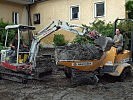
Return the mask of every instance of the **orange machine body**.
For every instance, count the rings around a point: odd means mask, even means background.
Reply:
[[[102,57],[98,60],[97,59],[91,60],[60,60],[57,62],[60,66],[61,65],[68,67],[77,69],[83,71],[94,71],[100,67],[109,66],[113,66],[119,64],[117,65],[122,64],[128,62],[130,59],[130,51],[126,50],[125,49],[122,53],[118,54],[116,52],[116,48],[114,47],[113,46],[110,50],[104,53],[103,53]]]

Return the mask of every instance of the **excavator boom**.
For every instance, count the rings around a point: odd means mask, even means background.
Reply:
[[[67,22],[59,20],[55,21],[54,21],[49,25],[44,28],[39,32],[38,33],[38,34],[33,37],[32,43],[30,51],[30,58],[29,62],[33,64],[33,68],[35,67],[36,57],[36,56],[38,52],[39,44],[41,40],[49,35],[54,32],[59,30],[60,29],[61,29],[74,33],[78,35],[83,35],[87,33],[88,31],[88,29],[87,28],[80,25],[72,24],[70,24]],[[81,32],[75,28],[81,28],[82,30]]]

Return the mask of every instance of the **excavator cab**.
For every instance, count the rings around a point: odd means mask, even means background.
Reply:
[[[28,32],[26,33],[30,33],[33,29],[34,31],[35,27],[29,26],[20,25],[16,25],[6,26],[7,33],[5,41],[5,49],[1,51],[1,55],[0,72],[0,78],[6,79],[19,82],[24,82],[25,84],[25,80],[29,79],[33,79],[42,80],[45,75],[47,75],[51,74],[53,69],[52,66],[56,64],[54,62],[52,59],[48,59],[43,56],[39,56],[38,52],[39,50],[41,40],[57,30],[61,29],[75,33],[80,35],[84,35],[88,30],[80,25],[70,24],[68,22],[60,21],[62,20],[58,20],[56,21],[52,21],[52,23],[45,27],[39,32],[35,35],[33,34],[31,45],[30,47],[29,45],[29,51],[22,51],[23,47],[21,50],[21,42],[22,36],[27,29]],[[15,53],[15,57],[13,58],[11,57],[12,51],[10,54],[11,49],[8,44],[8,38],[9,30],[12,30],[10,29],[14,29],[16,30],[18,34],[17,49]],[[75,28],[81,28],[82,30],[83,31],[79,31]]]
[[[5,46],[3,50],[1,50],[1,65],[0,67],[4,67],[5,69],[9,69],[15,71],[23,71],[24,69],[28,69],[25,67],[29,67],[28,62],[29,51],[27,47],[26,49],[20,46],[24,44],[24,42],[27,42],[26,46],[27,45],[30,49],[30,39],[31,35],[30,35],[33,30],[35,30],[35,27],[31,26],[21,25],[9,25],[5,27],[6,31],[7,31],[6,36],[5,42]],[[18,40],[14,42],[17,42],[15,43],[16,45],[15,49],[12,49],[10,46],[10,45],[12,41],[9,39],[11,39],[8,34],[11,34],[11,32],[15,34],[13,34],[15,39],[16,37],[17,39]],[[20,43],[23,42],[22,44]]]

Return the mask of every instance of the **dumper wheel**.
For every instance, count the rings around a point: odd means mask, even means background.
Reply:
[[[124,82],[126,78],[131,76],[131,67],[128,67],[124,68],[124,69],[119,77],[119,81],[123,82],[123,80]]]
[[[72,76],[72,69],[70,68],[66,68],[68,67],[64,68],[64,73],[67,78],[71,78]]]
[[[93,75],[93,76],[89,78],[89,84],[94,85],[98,83],[99,79],[96,75]]]
[[[84,75],[77,77],[73,77],[71,78],[71,82],[73,86],[87,85],[96,85],[97,84],[99,80],[97,76],[95,75],[89,76],[91,75]]]

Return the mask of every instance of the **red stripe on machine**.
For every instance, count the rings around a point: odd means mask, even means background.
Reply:
[[[9,69],[16,71],[17,68],[15,68],[17,67],[10,64],[7,62],[2,62],[2,64],[1,65],[6,68]]]

